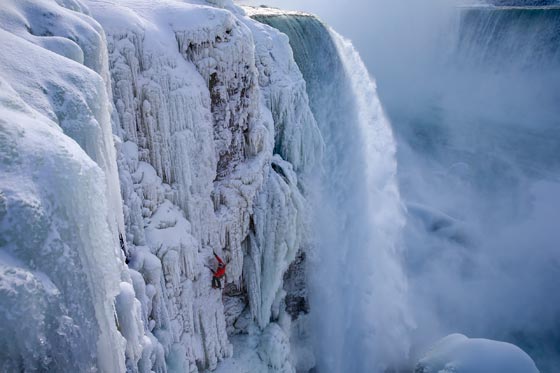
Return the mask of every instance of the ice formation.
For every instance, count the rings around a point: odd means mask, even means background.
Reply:
[[[223,308],[220,292],[209,289],[212,251],[216,251],[228,261],[227,281],[235,292],[246,289],[250,312],[261,329],[278,318],[283,298],[282,277],[305,240],[305,204],[294,168],[303,172],[314,161],[301,155],[305,145],[320,147],[320,136],[306,103],[305,84],[287,49],[287,41],[276,32],[244,17],[241,11],[227,4],[231,11],[170,1],[147,6],[136,1],[113,4],[91,1],[90,8],[107,33],[115,106],[122,126],[123,156],[120,162],[126,218],[132,255],[131,268],[140,273],[152,290],[138,297],[148,299],[144,315],[151,325],[148,329],[159,349],[165,351],[166,359],[189,366],[191,370],[216,367],[218,361],[233,354],[227,334],[224,312],[232,316],[227,321],[232,327],[240,315]],[[236,304],[235,297],[226,296],[226,307]],[[294,162],[294,167],[280,157]],[[275,147],[279,154],[272,157]]]
[[[98,368],[105,371],[124,371],[123,340],[114,321],[113,299],[118,294],[122,264],[118,247],[117,232],[123,221],[110,117],[110,103],[102,76],[107,77],[103,31],[93,19],[81,16],[52,2],[6,1],[0,11],[2,54],[0,58],[0,75],[2,79],[1,193],[0,234],[1,238],[0,325],[0,370],[89,371]],[[59,17],[67,21],[61,24],[55,22]]]
[[[214,368],[234,352],[228,334],[251,333],[258,343],[258,355],[264,370],[293,371],[290,347],[291,320],[284,308],[283,276],[308,238],[308,207],[304,195],[306,174],[321,156],[322,140],[309,106],[303,78],[292,57],[286,36],[252,20],[230,2],[134,1],[29,1],[6,2],[0,11],[2,47],[7,51],[0,56],[2,87],[1,249],[0,314],[2,370],[157,371],[196,371]],[[209,287],[214,250],[228,262],[225,294]],[[15,319],[26,323],[23,331],[15,329]],[[285,347],[280,351],[275,348],[279,340]]]

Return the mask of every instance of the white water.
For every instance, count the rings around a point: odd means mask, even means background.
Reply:
[[[417,30],[411,35],[393,24],[403,25],[416,19],[414,12],[387,18],[383,40],[372,40],[370,49],[387,57],[385,61],[376,60],[370,67],[379,80],[381,98],[393,123],[398,143],[398,165],[401,196],[409,208],[405,232],[407,252],[407,272],[417,328],[413,340],[413,353],[422,354],[433,341],[449,333],[460,332],[472,337],[490,338],[517,344],[534,358],[541,372],[557,372],[558,318],[557,284],[560,278],[558,262],[558,204],[559,94],[558,43],[554,39],[559,22],[555,11],[491,10],[478,8],[437,16],[437,9],[432,9],[432,23],[444,25],[439,32]],[[427,46],[412,58],[409,48],[423,38]],[[439,40],[443,34],[450,40]]]
[[[409,347],[408,331],[411,325],[406,298],[406,282],[400,261],[400,233],[403,226],[403,214],[396,182],[395,144],[389,124],[380,105],[375,86],[358,54],[349,42],[330,30],[314,17],[276,14],[256,18],[277,28],[289,36],[295,59],[306,80],[311,107],[325,142],[325,152],[322,167],[312,185],[310,194],[313,198],[316,246],[312,252],[308,266],[312,329],[318,372],[361,372],[382,371],[405,361]]]
[[[340,91],[330,97],[331,102],[323,107],[325,111],[321,116],[333,118],[328,125],[320,127],[326,140],[327,156],[316,203],[317,220],[317,256],[310,267],[312,319],[315,323],[316,342],[319,353],[319,370],[329,372],[347,371],[358,372],[381,371],[404,360],[409,347],[408,330],[410,323],[406,298],[406,282],[400,261],[399,235],[404,221],[395,179],[396,164],[394,159],[395,145],[391,131],[378,99],[375,86],[358,54],[349,42],[334,32],[330,31],[342,64],[345,81]],[[337,95],[352,97],[349,102],[341,105]]]

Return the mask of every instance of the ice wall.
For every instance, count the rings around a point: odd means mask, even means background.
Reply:
[[[303,79],[292,58],[286,38],[274,30],[252,21],[230,3],[218,4],[222,9],[176,1],[146,2],[133,1],[113,3],[90,1],[88,5],[107,33],[114,102],[120,122],[119,161],[134,290],[141,303],[143,324],[150,343],[139,342],[148,360],[129,357],[131,365],[194,370],[216,367],[219,361],[231,356],[233,351],[227,332],[244,335],[251,329],[258,339],[263,328],[283,317],[283,275],[305,242],[307,206],[302,194],[305,170],[312,167],[316,152],[320,157],[321,139],[309,108]],[[225,296],[210,287],[211,273],[207,267],[215,267],[212,250],[228,261]],[[262,337],[289,340],[289,322],[271,333]],[[278,364],[278,369],[292,369],[288,355]],[[256,330],[249,324],[237,321],[255,320]]]
[[[291,322],[285,311],[283,277],[297,253],[307,245],[308,207],[304,195],[307,173],[321,156],[322,140],[309,106],[304,82],[284,35],[247,17],[229,1],[193,4],[180,1],[63,1],[32,0],[5,3],[0,11],[1,45],[7,51],[0,56],[2,135],[0,214],[0,292],[1,370],[98,371],[109,372],[196,371],[214,368],[234,351],[228,334],[248,335],[261,347],[250,353],[259,362],[250,369],[294,371],[290,350]],[[212,289],[210,267],[214,267],[213,250],[228,262],[225,291]]]
[[[409,346],[408,331],[411,324],[408,313],[406,297],[406,283],[400,263],[399,233],[404,222],[395,180],[394,140],[378,99],[375,87],[358,55],[349,42],[330,30],[314,17],[305,14],[289,13],[267,9],[256,9],[251,12],[253,17],[278,29],[288,35],[296,61],[306,80],[311,107],[325,141],[325,157],[312,189],[314,194],[315,246],[309,266],[311,311],[318,370],[329,372],[350,371],[357,372],[380,371],[405,362]]]
[[[118,241],[118,231],[123,222],[110,117],[110,103],[103,78],[107,75],[103,31],[94,20],[81,13],[69,10],[53,1],[6,1],[0,10],[0,43],[4,53],[0,56],[1,100],[0,228],[0,365],[1,371],[124,371],[124,342],[115,325],[113,299],[118,294],[122,264]],[[80,11],[80,4],[67,1],[67,6]]]

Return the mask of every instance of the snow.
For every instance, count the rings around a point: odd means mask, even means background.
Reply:
[[[516,346],[508,343],[478,338],[468,338],[461,334],[452,334],[437,342],[426,355],[418,363],[415,369],[415,373],[493,373],[497,372],[520,373],[539,373],[534,363],[526,353]]]
[[[103,75],[107,73],[102,62],[103,37],[101,28],[94,20],[59,6],[53,1],[6,1],[0,11],[0,36],[3,52],[0,58],[0,73],[2,88],[2,150],[1,176],[2,204],[1,224],[2,270],[1,322],[2,370],[89,370],[119,371],[124,369],[124,341],[114,322],[113,298],[118,294],[122,266],[117,231],[122,222],[115,155],[111,134],[110,107]],[[52,21],[61,16],[68,21],[60,24]],[[24,321],[26,326],[22,328],[16,320]]]
[[[245,288],[249,297],[250,313],[258,323],[257,335],[273,320],[281,319],[283,275],[306,239],[306,204],[300,190],[303,184],[295,173],[313,167],[316,148],[320,157],[321,138],[307,103],[304,81],[291,55],[286,38],[276,31],[245,17],[230,1],[217,4],[224,9],[177,1],[129,1],[111,2],[90,0],[88,4],[92,14],[102,25],[107,34],[109,62],[114,101],[120,127],[116,129],[118,158],[128,245],[132,253],[130,265],[136,296],[140,301],[145,332],[150,341],[152,369],[186,369],[192,371],[216,368],[219,362],[231,356],[233,351],[227,332],[244,333],[254,325],[242,303]],[[220,292],[210,287],[214,250],[228,262],[225,281],[229,289],[243,296],[222,297]],[[166,364],[155,355],[164,350]],[[283,160],[281,155],[294,162],[295,167]],[[129,358],[126,363],[135,365],[135,358]],[[289,75],[279,74],[280,65]],[[266,80],[266,71],[276,72]],[[282,140],[274,135],[284,133]]]
[[[279,325],[275,323],[272,323],[267,326],[262,335],[260,343],[257,352],[262,360],[266,363],[269,368],[269,371],[276,372],[296,373],[291,365],[290,360],[290,346],[288,337]]]
[[[217,373],[237,373],[266,372],[291,373],[295,372],[290,353],[290,343],[287,335],[283,328],[276,323],[270,323],[263,332],[257,329],[249,328],[247,334],[233,336],[232,341],[235,347],[234,353],[232,358],[223,362],[215,371]]]
[[[136,294],[132,284],[125,282],[121,282],[120,287],[120,291],[115,300],[115,309],[118,316],[117,320],[119,331],[127,341],[125,352],[129,366],[137,365],[142,355],[144,333],[141,312],[141,302],[136,298]],[[123,317],[123,315],[129,315],[130,313],[134,317]]]
[[[270,172],[263,191],[257,198],[254,208],[254,223],[256,230],[249,235],[247,242],[248,250],[244,266],[244,274],[252,312],[259,325],[263,328],[267,325],[271,317],[278,318],[278,311],[274,316],[273,305],[278,296],[283,299],[282,289],[283,277],[289,265],[295,258],[296,254],[304,239],[302,231],[296,227],[305,226],[305,204],[303,198],[297,188],[297,179],[289,163],[282,161],[279,156],[275,156],[271,168],[276,172]]]
[[[271,112],[274,120],[275,138],[275,147],[274,152],[281,155],[283,159],[291,163],[301,179],[309,178],[314,166],[323,158],[324,145],[322,137],[310,107],[306,89],[306,84],[300,71],[294,60],[288,37],[267,25],[246,20],[246,24],[251,28],[255,41],[256,65],[259,71],[259,81],[266,105]],[[243,8],[249,16],[255,12],[252,8]]]

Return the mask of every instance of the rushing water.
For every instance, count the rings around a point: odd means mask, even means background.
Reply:
[[[401,264],[399,238],[404,223],[396,181],[395,145],[391,131],[378,99],[375,85],[352,45],[312,16],[300,15],[264,15],[255,17],[287,34],[297,63],[305,78],[311,106],[325,142],[325,155],[322,169],[313,189],[315,216],[316,248],[309,265],[310,298],[313,330],[319,372],[364,372],[381,371],[406,359],[409,347],[408,333],[410,324],[406,299],[406,283]]]
[[[364,332],[358,337],[358,325],[368,325],[352,305],[360,294],[374,293],[369,321],[380,316],[383,321],[369,329],[391,333],[399,322],[382,318],[385,310],[406,309],[402,272],[407,273],[410,308],[417,325],[411,335],[412,359],[423,353],[434,340],[453,332],[508,341],[519,345],[535,359],[541,372],[554,372],[560,361],[558,317],[560,306],[555,290],[560,284],[560,264],[557,252],[558,245],[560,145],[560,9],[556,7],[467,7],[438,12],[436,5],[422,14],[439,27],[407,29],[416,16],[391,17],[400,14],[382,0],[377,4],[388,18],[368,32],[365,24],[362,38],[371,38],[369,54],[375,55],[371,68],[380,82],[382,99],[395,130],[400,200],[407,208],[404,231],[405,269],[397,268],[381,288],[377,279],[365,282],[364,267],[378,274],[398,263],[398,250],[385,261],[368,255],[393,252],[380,242],[376,231],[367,231],[366,227],[401,227],[402,221],[394,216],[380,225],[373,217],[376,211],[398,211],[392,208],[376,209],[367,205],[379,203],[378,187],[369,174],[380,176],[395,169],[392,154],[395,144],[387,145],[382,136],[369,136],[361,123],[369,123],[379,129],[383,119],[367,121],[357,113],[376,112],[377,97],[371,98],[350,82],[371,83],[332,33],[314,19],[302,16],[260,17],[264,21],[289,35],[296,60],[305,77],[312,106],[327,145],[322,187],[318,190],[318,261],[313,263],[311,301],[321,311],[314,317],[320,368],[340,369],[344,361],[359,370],[358,361],[378,367],[406,350],[405,344],[366,345],[352,355],[342,347],[375,340]],[[385,151],[387,164],[370,162],[381,148]],[[383,290],[397,294],[397,298],[383,297]],[[367,346],[369,356],[360,361]]]
[[[466,67],[485,69],[493,68],[501,71],[505,70],[556,69],[560,64],[560,7],[509,7],[501,8],[479,7],[461,8],[456,58],[459,64]]]

